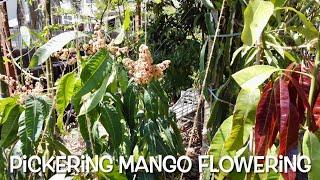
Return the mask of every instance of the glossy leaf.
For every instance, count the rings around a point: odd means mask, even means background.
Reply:
[[[33,68],[45,62],[50,56],[53,53],[60,50],[67,44],[71,41],[75,39],[87,36],[87,35],[81,32],[75,31],[68,31],[70,32],[65,32],[58,35],[49,40],[48,42],[36,50],[35,54],[33,56],[29,65],[29,68]]]
[[[82,81],[84,84],[82,88],[78,91],[74,97],[76,99],[82,98],[81,97],[94,89],[99,87],[110,70],[110,68],[108,60],[110,60],[110,56],[109,55],[105,49],[102,49],[92,57],[89,60],[89,61],[83,69],[80,76]]]
[[[135,127],[135,123],[134,120],[137,109],[136,106],[136,97],[137,95],[135,90],[135,86],[132,82],[128,87],[124,95],[123,106],[124,111],[125,115],[125,118],[128,124],[131,129]]]
[[[63,130],[63,118],[65,110],[70,102],[72,97],[74,94],[74,89],[76,81],[76,73],[74,72],[64,75],[58,82],[57,90],[56,109],[58,114],[57,125],[60,131],[62,132]]]
[[[224,147],[226,142],[227,138],[231,132],[232,128],[232,124],[233,116],[231,116],[228,118],[223,122],[218,130],[211,141],[208,155],[214,155],[214,160],[215,164],[218,164],[218,160],[223,156],[227,154],[227,153]]]
[[[262,156],[266,155],[267,151],[272,145],[274,140],[273,137],[274,131],[277,131],[277,123],[276,108],[273,84],[274,83],[270,82],[264,87],[262,95],[257,107],[256,117],[256,121],[254,130],[255,130],[254,136],[255,140],[255,154],[261,156]]]
[[[117,110],[112,106],[107,104],[103,104],[100,110],[101,115],[99,120],[108,133],[112,144],[114,148],[116,148],[121,144],[123,135],[122,128],[120,120],[121,120],[121,116]]]
[[[248,46],[253,46],[260,37],[271,16],[272,15],[274,10],[274,6],[272,2],[260,0],[253,0],[252,2],[251,0],[244,12],[244,28],[242,33],[241,38],[244,44]]]
[[[288,81],[287,81],[282,78],[280,80],[280,128],[279,132],[280,140],[280,147],[279,154],[284,155],[288,155],[287,153],[292,149],[297,147],[298,143],[299,127],[300,122],[299,121],[299,116],[297,107],[291,101],[288,86]]]
[[[232,123],[232,130],[226,141],[225,146],[225,147],[228,151],[237,150],[241,148],[245,143],[247,140],[254,125],[255,121],[256,108],[260,97],[260,93],[259,89],[242,89],[238,95],[234,111]]]
[[[214,7],[212,2],[210,1],[212,0],[202,0],[202,2],[205,6],[206,7],[210,9],[213,9]]]
[[[109,82],[109,78],[105,78],[105,79],[102,84],[100,88],[95,92],[88,97],[88,99],[86,99],[81,107],[80,111],[79,116],[84,115],[91,111],[92,110],[99,104],[103,97],[106,91],[108,85],[107,83]]]
[[[279,70],[280,69],[271,66],[265,65],[255,65],[241,70],[234,74],[232,76],[237,83],[239,84],[241,88],[246,89],[254,89],[256,88],[269,78],[273,73]]]
[[[18,105],[15,105],[14,107],[10,109],[7,116],[5,117],[6,119],[4,122],[3,126],[1,128],[1,134],[0,147],[5,148],[9,147],[18,137],[17,135],[18,133],[18,123],[19,117],[22,112],[23,109]]]
[[[302,146],[303,151],[303,155],[304,155],[310,158],[312,167],[310,171],[309,173],[308,171],[308,179],[311,180],[315,180],[319,178],[320,176],[320,170],[319,172],[320,166],[320,142],[318,137],[310,131],[306,130],[306,131],[304,134]]]

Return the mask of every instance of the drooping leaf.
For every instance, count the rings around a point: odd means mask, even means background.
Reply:
[[[207,8],[212,9],[214,8],[213,3],[212,4],[211,0],[202,0],[202,2]]]
[[[264,65],[256,65],[241,70],[234,74],[232,76],[237,83],[244,89],[254,89],[258,87],[260,85],[267,79],[275,72],[279,70],[279,69],[272,66]]]
[[[74,97],[74,99],[80,99],[81,97],[94,89],[99,87],[106,76],[109,73],[110,69],[109,63],[110,57],[106,50],[102,49],[92,57],[89,60],[89,61],[83,69],[80,76],[83,83],[84,84],[82,88],[78,91]]]
[[[271,0],[271,1],[274,5],[276,7],[283,7],[287,1],[288,0]]]
[[[135,87],[133,83],[130,83],[124,95],[123,106],[124,111],[125,115],[125,118],[128,124],[131,129],[135,127],[134,117],[136,113],[137,110],[136,105],[136,99],[137,93],[136,95]]]
[[[74,72],[72,72],[67,74],[62,77],[61,78],[58,83],[57,90],[56,109],[58,114],[57,125],[60,131],[63,132],[63,120],[64,112],[71,100],[71,99],[74,94],[74,88],[76,81],[76,73]]]
[[[125,29],[123,28],[121,28],[119,33],[115,40],[114,39],[114,44],[117,45],[121,44],[124,40],[125,36]]]
[[[260,90],[258,89],[242,89],[238,95],[234,111],[232,123],[232,128],[231,132],[226,141],[225,146],[226,150],[230,151],[239,149],[244,145],[247,140],[254,125],[255,121],[256,108],[260,97]]]
[[[309,21],[305,15],[299,11],[291,7],[287,7],[283,9],[292,11],[296,13],[304,25],[304,27],[300,27],[298,28],[303,31],[299,31],[301,32],[305,35],[307,39],[311,40],[318,37],[318,32],[317,28],[313,25],[313,23]]]
[[[18,123],[19,117],[22,112],[23,109],[18,105],[15,105],[14,107],[10,109],[7,116],[5,117],[6,119],[4,122],[3,126],[1,128],[1,134],[0,147],[5,148],[9,147],[18,137],[17,135],[18,133]]]
[[[33,68],[43,63],[49,58],[51,54],[62,49],[66,44],[75,39],[87,36],[87,35],[81,32],[75,31],[68,31],[70,32],[65,32],[58,35],[49,40],[48,42],[36,50],[35,54],[33,56],[29,65],[29,68]]]
[[[241,38],[244,44],[248,46],[253,46],[260,37],[263,30],[267,24],[274,10],[274,6],[272,2],[268,1],[258,0],[253,0],[252,2],[251,0],[244,12],[244,28],[242,33]]]
[[[65,155],[71,155],[71,152],[60,142],[54,138],[49,137],[46,139],[49,144],[52,145],[53,148],[57,151],[63,152]]]
[[[208,42],[208,40],[206,40],[201,49],[200,56],[199,68],[200,72],[204,72],[205,68],[205,55]]]
[[[277,120],[276,107],[275,100],[275,96],[272,82],[270,82],[264,87],[262,95],[257,107],[256,117],[256,121],[254,130],[255,130],[254,136],[255,142],[255,154],[261,156],[265,156],[268,150],[272,145],[274,141],[273,137],[274,133],[278,130],[276,127],[278,122]]]
[[[95,92],[88,97],[88,99],[84,101],[83,105],[81,107],[80,111],[79,116],[86,114],[95,108],[99,103],[102,99],[106,91],[108,84],[108,78],[105,78],[105,79],[102,84],[100,88]]]
[[[0,100],[0,124],[6,123],[5,122],[7,118],[4,117],[7,115],[11,108],[12,108],[16,105],[17,99],[17,97],[9,97],[1,99]]]
[[[298,111],[297,107],[291,101],[288,87],[288,83],[289,82],[282,78],[280,80],[280,127],[279,131],[280,139],[280,147],[279,154],[284,155],[288,155],[288,152],[292,149],[296,148],[298,144],[299,126],[300,123]]]
[[[303,155],[304,155],[310,158],[312,167],[310,171],[309,173],[308,171],[308,179],[311,180],[315,180],[319,178],[320,176],[320,170],[319,172],[320,166],[320,150],[319,152],[320,146],[320,142],[318,137],[310,131],[306,130],[306,131],[304,134],[302,146],[303,150]]]
[[[231,116],[228,118],[223,122],[218,130],[211,141],[208,155],[213,155],[215,164],[217,164],[219,159],[223,156],[227,154],[227,153],[224,147],[226,142],[227,138],[231,132],[233,116]]]
[[[22,26],[21,25],[20,30],[21,37],[24,43],[27,47],[30,47],[31,34],[29,28],[26,26]]]
[[[120,120],[121,120],[121,116],[117,110],[112,106],[108,104],[103,104],[100,110],[101,115],[99,120],[108,133],[112,144],[114,148],[117,148],[122,142],[122,137],[123,135],[122,128]]]
[[[37,97],[31,96],[29,96],[26,101],[25,115],[25,119],[22,119],[22,122],[19,122],[19,134],[23,135],[24,133],[28,139],[32,142],[36,142],[38,139],[42,130],[44,121],[48,112],[48,104],[42,99]]]

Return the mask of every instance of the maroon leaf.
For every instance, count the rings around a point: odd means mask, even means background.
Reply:
[[[300,121],[301,117],[299,115],[297,108],[294,103],[291,102],[289,96],[288,81],[287,81],[282,78],[280,80],[280,152],[278,152],[282,155],[286,155],[288,151],[292,148],[296,147],[298,142],[298,134],[300,125]]]
[[[316,127],[315,129],[320,128],[320,94],[319,94],[316,99],[313,107],[313,117]]]
[[[291,101],[288,87],[289,81],[287,81],[283,78],[281,78],[280,81],[280,128],[279,132],[280,138],[280,149],[279,154],[284,156],[288,156],[290,155],[290,151],[297,148],[298,144],[299,130],[302,116],[300,115],[295,103]],[[284,174],[285,179],[295,179],[295,173],[291,172],[290,173]]]
[[[275,112],[276,112],[274,91],[273,88],[273,84],[274,83],[270,82],[264,87],[262,95],[257,107],[256,119],[254,136],[255,138],[255,147],[256,155],[262,156],[266,155],[266,153],[271,144],[272,147],[272,145],[274,140],[273,135],[274,137],[274,133],[273,131],[277,129],[275,128],[276,122],[276,116]]]

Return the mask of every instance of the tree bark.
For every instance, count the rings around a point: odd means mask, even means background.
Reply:
[[[10,56],[9,49],[7,48],[11,48],[11,41],[7,39],[10,37],[10,33],[8,21],[8,17],[6,5],[6,2],[2,2],[4,3],[0,3],[0,34],[1,46],[3,57],[5,57],[9,58]],[[17,79],[17,76],[14,65],[12,63],[8,62],[3,64],[5,65],[5,67],[6,75],[15,79]],[[13,94],[14,89],[11,89],[13,88],[9,86],[9,95]]]
[[[140,33],[141,25],[142,24],[141,21],[141,0],[137,0],[136,2],[136,6],[135,21],[135,29],[136,37],[136,41],[139,41],[140,37]]]

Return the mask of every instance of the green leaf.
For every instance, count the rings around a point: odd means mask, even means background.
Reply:
[[[125,118],[131,130],[132,129],[135,127],[135,123],[134,120],[137,109],[136,106],[136,97],[137,95],[135,89],[135,85],[132,83],[130,83],[124,95],[123,103],[123,107],[125,115]]]
[[[110,70],[109,61],[107,61],[111,59],[109,55],[105,49],[102,49],[97,53],[89,59],[89,61],[83,69],[80,76],[82,81],[85,85],[78,91],[74,97],[74,99],[80,99],[81,97],[94,89],[99,87],[106,76],[109,72]]]
[[[131,12],[130,8],[127,8],[125,11],[125,13],[123,25],[124,30],[127,31],[130,27],[131,22],[130,18],[131,16]]]
[[[213,2],[212,4],[211,0],[202,0],[202,2],[206,7],[210,9],[214,9]]]
[[[271,1],[274,5],[276,7],[283,7],[287,1],[288,0],[271,0]]]
[[[274,10],[274,6],[272,2],[268,1],[258,0],[253,0],[252,2],[251,0],[244,12],[244,28],[242,33],[241,38],[244,44],[248,46],[253,46],[260,37],[271,16],[272,15]]]
[[[48,104],[42,99],[37,97],[31,96],[29,96],[26,101],[25,115],[25,119],[21,119],[23,120],[19,122],[19,132],[21,135],[25,134],[28,139],[32,142],[36,142],[38,139],[42,130],[43,124],[47,114],[48,110]]]
[[[20,115],[23,110],[19,105],[16,105],[12,108],[11,108],[7,115],[3,125],[1,128],[1,134],[0,147],[5,148],[9,147],[18,137],[17,135],[18,133],[18,120]]]
[[[49,137],[49,138],[46,139],[49,144],[52,145],[55,150],[63,152],[65,155],[71,155],[71,152],[60,142],[54,138]]]
[[[306,131],[303,138],[303,146],[302,144],[303,151],[303,155],[304,155],[310,158],[312,167],[311,168],[310,172],[308,172],[308,179],[311,180],[315,180],[319,178],[320,176],[320,150],[319,152],[320,146],[320,142],[318,137],[310,131],[306,130]]]
[[[307,39],[311,40],[318,37],[318,32],[317,28],[313,25],[313,23],[309,21],[305,15],[299,11],[291,7],[285,7],[287,8],[282,8],[284,9],[292,11],[296,13],[304,25],[304,27],[299,27],[299,32],[300,32],[304,35],[305,35]]]
[[[125,36],[125,31],[124,27],[122,28],[121,28],[119,33],[115,40],[114,39],[114,44],[117,45],[121,44],[124,40]]]
[[[6,98],[0,99],[0,124],[3,124],[4,123],[6,119],[5,116],[7,115],[11,108],[12,108],[16,105],[17,99],[17,97],[8,97]]]
[[[105,78],[101,86],[97,91],[90,95],[90,97],[86,100],[85,101],[81,107],[80,111],[79,116],[86,114],[95,108],[99,103],[102,99],[106,91],[108,84],[106,83],[110,82],[107,80],[111,78]]]
[[[237,83],[239,84],[242,89],[254,89],[258,87],[260,85],[267,79],[275,72],[281,70],[279,69],[271,66],[265,65],[256,65],[241,70],[234,74],[232,76]]]
[[[65,32],[58,35],[49,40],[48,42],[36,50],[35,54],[33,56],[29,65],[29,68],[33,68],[43,63],[49,58],[51,54],[62,49],[66,44],[75,39],[87,36],[87,35],[81,32],[75,31],[68,31],[70,32]]]
[[[63,118],[65,109],[68,105],[69,104],[74,93],[74,89],[76,81],[76,73],[74,72],[72,72],[65,75],[58,81],[57,92],[56,108],[58,114],[57,125],[60,131],[63,132]]]
[[[208,155],[214,155],[214,160],[215,164],[218,164],[218,160],[223,156],[227,154],[227,153],[224,147],[226,142],[226,140],[229,135],[231,131],[232,126],[232,122],[233,116],[231,116],[228,118],[223,122],[218,130],[214,136],[211,142]]]
[[[204,72],[205,68],[205,58],[206,50],[208,42],[208,38],[203,45],[201,49],[200,56],[200,62],[199,64],[200,72]]]
[[[103,104],[100,110],[100,112],[101,114],[99,119],[101,123],[104,127],[108,133],[112,144],[114,148],[117,148],[122,142],[122,134],[123,136],[122,128],[120,120],[121,120],[121,116],[116,109],[116,108],[108,104]]]
[[[231,133],[228,137],[226,141],[225,146],[226,150],[230,151],[239,149],[244,145],[247,140],[249,136],[255,121],[256,108],[260,97],[260,90],[258,89],[242,89],[238,95],[234,111],[232,123],[232,128]]]
[[[22,26],[21,25],[20,30],[21,37],[24,43],[27,47],[30,47],[30,44],[31,36],[29,28],[26,26]]]
[[[205,13],[205,21],[208,35],[214,35],[215,30],[214,27],[214,22],[212,14],[209,12],[207,13]]]

